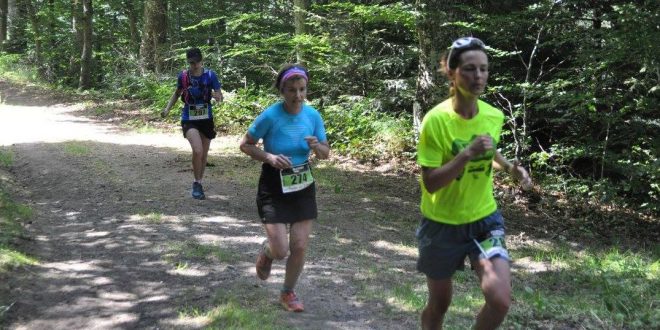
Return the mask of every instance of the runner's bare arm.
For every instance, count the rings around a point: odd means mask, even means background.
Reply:
[[[521,187],[525,190],[529,190],[532,186],[532,182],[531,178],[528,173],[522,165],[516,160],[512,162],[508,161],[500,152],[496,150],[493,162],[498,167],[511,175],[516,181],[520,183]]]
[[[223,102],[223,97],[222,90],[220,89],[216,90],[213,90],[212,92],[212,96],[214,100],[218,102]]]
[[[267,152],[263,150],[256,145],[258,141],[255,141],[249,134],[245,134],[240,143],[240,150],[244,153],[250,156],[251,158],[261,162],[267,163],[276,168],[281,169],[290,168],[292,165],[291,161],[284,155],[275,155]]]
[[[176,103],[179,97],[181,96],[182,90],[177,88],[171,97],[166,106],[165,109],[163,109],[161,113],[161,117],[166,117],[169,112],[171,109]]]

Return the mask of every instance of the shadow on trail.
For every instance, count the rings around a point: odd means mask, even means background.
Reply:
[[[205,175],[206,201],[190,199],[189,153],[166,148],[78,141],[74,142],[17,144],[12,146],[16,159],[11,171],[25,190],[27,203],[36,211],[29,229],[35,240],[28,245],[29,252],[41,260],[41,265],[29,268],[11,283],[11,299],[16,302],[5,316],[8,325],[36,328],[57,326],[73,328],[99,327],[140,328],[152,326],[199,328],[193,317],[179,317],[186,310],[208,311],[229,301],[237,301],[244,308],[255,313],[264,308],[277,315],[282,325],[304,328],[411,328],[416,324],[417,313],[396,304],[378,292],[396,284],[402,275],[417,282],[422,278],[414,276],[414,233],[417,203],[399,194],[411,179],[387,179],[367,173],[341,171],[321,164],[317,167],[319,216],[312,238],[306,267],[299,284],[298,292],[305,302],[307,312],[300,314],[284,313],[276,303],[284,271],[283,262],[275,262],[271,279],[266,282],[256,280],[253,261],[264,236],[254,202],[260,165],[243,155],[214,155]]]

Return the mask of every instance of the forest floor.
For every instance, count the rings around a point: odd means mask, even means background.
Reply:
[[[151,120],[151,128],[136,130],[123,125],[129,115],[142,116],[130,103],[116,103],[114,112],[98,111],[97,105],[64,98],[42,90],[13,86],[0,81],[0,146],[15,156],[9,169],[16,200],[29,206],[35,214],[26,225],[27,235],[20,243],[23,250],[40,261],[37,265],[19,268],[1,280],[0,292],[7,307],[3,325],[9,329],[196,329],[208,327],[227,328],[375,329],[418,329],[419,303],[411,305],[405,297],[424,294],[425,278],[415,270],[417,252],[414,234],[419,217],[417,175],[394,163],[375,168],[336,158],[317,163],[319,217],[316,222],[309,247],[306,266],[296,290],[307,308],[304,313],[286,313],[276,302],[283,277],[284,262],[275,262],[271,277],[266,281],[257,280],[253,264],[264,234],[256,213],[255,197],[260,165],[238,151],[238,136],[220,136],[213,141],[204,183],[207,199],[202,202],[191,198],[190,148],[175,125]],[[508,225],[508,244],[513,251],[563,236],[562,228],[532,210],[516,189],[497,190]],[[550,265],[524,258],[513,263],[514,278],[546,270]],[[469,324],[478,309],[453,312],[455,324]],[[463,284],[472,287],[479,286],[471,275]]]

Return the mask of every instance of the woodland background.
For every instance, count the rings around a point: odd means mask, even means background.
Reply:
[[[485,99],[503,110],[507,117],[505,133],[500,147],[507,156],[520,159],[543,189],[570,201],[593,207],[608,206],[655,218],[660,210],[660,186],[658,86],[659,79],[660,21],[657,1],[575,1],[571,0],[503,1],[314,1],[304,0],[230,1],[104,0],[0,0],[0,38],[3,62],[35,68],[30,77],[63,88],[76,89],[104,97],[142,100],[153,114],[162,109],[172,91],[177,71],[185,68],[185,48],[201,46],[206,56],[205,65],[218,72],[228,97],[216,111],[218,130],[240,134],[262,108],[278,97],[271,84],[278,67],[287,62],[304,62],[311,71],[310,102],[324,114],[333,151],[368,162],[414,161],[416,122],[427,110],[447,96],[447,83],[438,71],[438,58],[456,37],[473,35],[486,41],[491,58],[491,76]]]

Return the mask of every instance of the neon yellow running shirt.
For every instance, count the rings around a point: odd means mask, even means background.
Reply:
[[[446,164],[471,143],[476,136],[488,134],[492,137],[495,145],[499,142],[504,116],[502,112],[485,102],[478,100],[478,114],[469,120],[461,117],[454,112],[451,98],[437,105],[426,114],[423,120],[417,151],[417,163],[422,167],[436,168]],[[495,151],[489,151],[481,157],[471,160],[464,168],[463,173],[448,185],[431,194],[426,189],[421,179],[422,194],[420,208],[423,215],[430,220],[453,225],[464,224],[476,221],[492,213],[498,208],[493,195],[492,163]]]

